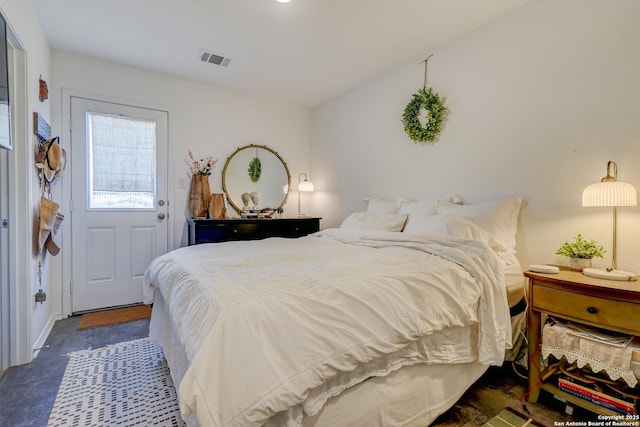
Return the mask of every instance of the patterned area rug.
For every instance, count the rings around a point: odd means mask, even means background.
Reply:
[[[510,408],[506,408],[497,415],[482,426],[483,427],[523,427],[527,426],[536,427],[544,427],[543,425],[538,423],[531,418]]]
[[[71,353],[69,362],[60,385],[48,423],[48,427],[62,426],[184,426],[179,410],[174,386],[161,348],[147,337],[94,350],[87,350]]]

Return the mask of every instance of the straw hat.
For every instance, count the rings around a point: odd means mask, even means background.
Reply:
[[[55,202],[44,197],[41,197],[40,210],[39,217],[40,215],[38,239],[38,248],[41,256],[43,254],[43,250],[54,226],[59,205]]]
[[[57,162],[55,170],[54,181],[59,179],[66,166],[66,152],[63,147],[59,147],[60,153],[59,158]],[[57,145],[59,146],[59,144],[55,144]]]
[[[56,213],[52,228],[45,242],[45,246],[49,253],[54,256],[60,252],[60,247],[55,243],[53,239],[56,235],[65,216],[59,213]]]
[[[43,165],[43,175],[47,183],[51,184],[60,177],[66,165],[66,151],[59,145],[59,137],[55,137],[40,144],[39,150],[35,162]]]

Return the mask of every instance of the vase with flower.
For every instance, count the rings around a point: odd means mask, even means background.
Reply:
[[[215,165],[218,160],[210,156],[196,161],[190,149],[188,153],[190,161],[190,165],[191,181],[188,204],[188,209],[195,218],[206,218],[208,210],[211,193],[209,182],[209,178]]]

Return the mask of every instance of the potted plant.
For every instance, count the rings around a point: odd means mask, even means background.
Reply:
[[[555,254],[565,256],[570,258],[570,267],[577,270],[582,270],[585,268],[590,268],[592,264],[592,259],[595,257],[603,258],[604,253],[606,252],[601,244],[594,240],[588,240],[583,238],[581,234],[577,234],[571,243],[567,241],[556,250]]]

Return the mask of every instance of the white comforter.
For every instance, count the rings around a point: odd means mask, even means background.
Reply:
[[[464,363],[476,360],[488,365],[502,363],[505,349],[510,347],[511,333],[506,295],[499,261],[492,251],[482,242],[382,232],[357,232],[333,229],[294,240],[275,238],[259,241],[201,245],[182,248],[155,259],[145,275],[145,303],[152,303],[155,290],[161,292],[190,364],[183,378],[175,378],[183,418],[194,420],[201,426],[239,426],[262,425],[276,413],[290,425],[297,425],[302,418],[302,411],[310,415],[317,413],[328,399],[371,376],[383,376],[403,366],[421,363]]]

